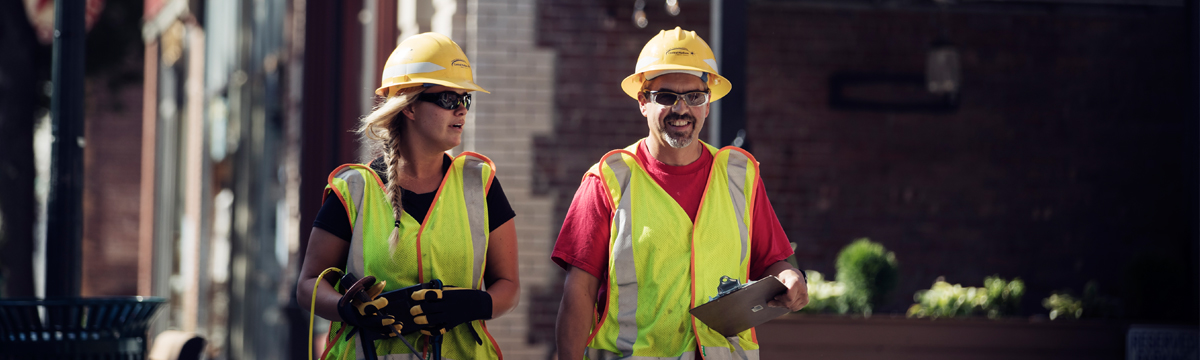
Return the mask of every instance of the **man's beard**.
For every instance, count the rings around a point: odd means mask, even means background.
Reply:
[[[694,117],[688,114],[670,113],[663,121],[663,130],[661,136],[666,143],[673,148],[680,149],[688,147],[693,141],[693,133],[697,130],[696,121]],[[689,131],[669,131],[669,123],[679,119],[691,121],[691,126]]]

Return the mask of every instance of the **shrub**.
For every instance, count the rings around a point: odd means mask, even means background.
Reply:
[[[1050,320],[1093,318],[1103,318],[1112,316],[1117,303],[1110,298],[1099,295],[1098,284],[1094,280],[1087,283],[1081,299],[1076,299],[1069,290],[1056,291],[1042,301],[1043,307],[1050,311],[1049,316]]]
[[[1019,310],[1021,298],[1023,297],[1025,290],[1025,286],[1023,282],[1020,278],[1015,278],[1011,281],[1006,281],[997,275],[985,278],[984,283],[987,290],[987,298],[983,309],[989,318],[995,318],[1016,315]]]
[[[1044,299],[1042,303],[1045,308],[1051,310],[1049,316],[1050,320],[1056,320],[1060,318],[1067,318],[1078,319],[1082,317],[1083,311],[1082,301],[1076,299],[1068,293],[1064,292],[1055,292],[1049,297]]]
[[[1018,277],[1009,282],[997,276],[985,278],[985,287],[964,287],[958,284],[949,284],[940,276],[930,289],[918,291],[914,296],[915,303],[909,309],[906,316],[919,318],[964,317],[984,313],[990,318],[1015,315],[1019,307],[1020,300],[1024,293],[1025,287],[1022,281]]]
[[[839,298],[839,313],[851,312],[864,314],[869,316],[873,310],[883,305],[887,295],[890,291],[894,290],[897,284],[898,272],[897,262],[893,253],[888,251],[881,245],[864,238],[853,242],[840,251],[836,263],[837,279],[844,287],[844,294]]]
[[[808,280],[807,286],[810,303],[799,311],[809,313],[843,313],[846,311],[839,311],[839,303],[838,299],[844,294],[845,288],[843,284],[835,281],[825,281],[822,274],[814,270],[805,271]]]

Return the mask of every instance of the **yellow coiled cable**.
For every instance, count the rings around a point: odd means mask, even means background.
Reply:
[[[343,270],[333,267],[329,267],[320,273],[315,282],[314,285],[311,303],[309,326],[308,349],[308,359],[312,360],[313,341],[313,337],[315,313],[315,308],[316,304],[315,301],[318,287],[323,277],[328,273],[332,271],[340,274],[344,274]],[[329,347],[329,344],[325,345]]]

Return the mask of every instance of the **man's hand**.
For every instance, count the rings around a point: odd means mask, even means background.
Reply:
[[[776,296],[775,299],[768,302],[768,306],[777,307],[785,307],[794,312],[800,310],[809,303],[809,299],[806,282],[799,271],[786,262],[780,261],[768,268],[766,274],[771,275],[775,275],[788,289],[786,293]]]

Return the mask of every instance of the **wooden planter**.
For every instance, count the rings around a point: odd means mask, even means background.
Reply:
[[[789,314],[757,327],[757,336],[762,346],[762,359],[1064,359],[1122,359],[1125,355],[1125,337],[1128,325],[1119,323],[1086,321],[1056,322],[1020,319],[991,320],[987,319],[908,319],[900,315],[877,315],[873,317],[800,314]]]

